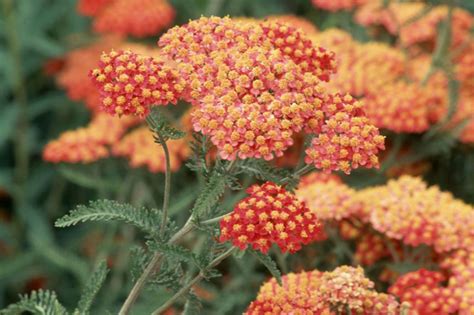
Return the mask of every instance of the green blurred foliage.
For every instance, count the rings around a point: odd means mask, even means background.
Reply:
[[[105,309],[116,311],[130,289],[129,265],[131,248],[142,240],[142,235],[131,227],[112,223],[107,225],[89,224],[66,229],[53,228],[53,222],[75,206],[99,198],[108,198],[151,207],[161,203],[163,174],[153,175],[142,169],[131,170],[123,160],[112,159],[89,165],[52,165],[42,161],[41,154],[44,145],[63,131],[83,125],[88,119],[88,112],[83,106],[68,99],[66,95],[44,71],[45,63],[54,58],[60,58],[66,52],[87,42],[94,37],[90,30],[90,20],[76,14],[76,0],[0,0],[0,229],[0,308],[18,300],[18,294],[42,287],[56,292],[61,302],[70,309],[74,308],[89,276],[102,259],[107,259],[112,269],[95,305],[93,314],[103,314]],[[305,17],[322,28],[339,27],[351,32],[358,40],[365,41],[369,39],[364,29],[354,23],[347,12],[332,14],[314,9],[308,0],[170,0],[177,11],[176,24],[204,15],[219,15],[263,17],[276,14],[293,14]],[[220,269],[227,276],[201,285],[208,295],[214,296],[212,303],[204,303],[205,314],[235,314],[242,312],[255,295],[261,283],[269,274],[254,256],[248,255],[240,259],[227,260]],[[473,150],[450,142],[447,150],[442,150],[444,143],[440,142],[422,159],[428,159],[433,166],[426,178],[470,202],[474,202],[474,175],[474,156]],[[350,263],[350,254],[354,249],[354,245],[343,242],[334,235],[327,244],[308,246],[300,255],[288,258],[273,254],[283,272],[305,268],[331,269],[340,263]],[[184,168],[173,175],[170,213],[178,224],[183,224],[202,186],[190,170]],[[144,293],[135,310],[136,314],[143,314],[152,310],[169,296],[169,292],[156,293],[148,291]],[[348,182],[359,187],[381,183],[387,179],[376,171],[361,171],[348,178]],[[228,209],[243,195],[238,192],[220,207]],[[194,245],[196,251],[206,250],[204,232]],[[458,3],[474,13],[474,1],[465,0]],[[415,137],[408,140],[415,145],[421,140]],[[250,181],[243,175],[242,182]]]

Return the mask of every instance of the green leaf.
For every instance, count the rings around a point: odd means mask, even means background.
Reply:
[[[252,253],[268,270],[277,281],[280,286],[282,285],[281,274],[280,270],[278,269],[277,265],[270,256],[262,253],[262,252],[250,249],[247,250]]]
[[[14,105],[10,103],[4,107],[1,111],[0,116],[0,148],[9,140],[15,130],[16,122],[18,115],[18,108],[20,107]]]
[[[11,305],[7,308],[0,311],[0,314],[5,315],[19,315],[25,312],[29,312],[35,315],[62,315],[68,314],[67,310],[60,304],[57,298],[55,293],[51,291],[46,291],[40,290],[38,291],[33,291],[28,295],[20,296],[20,301],[16,303]]]
[[[163,111],[156,107],[153,107],[146,119],[150,129],[156,134],[155,138],[158,143],[160,143],[162,138],[164,142],[170,139],[179,139],[185,137],[186,133],[171,126],[171,125],[163,113]]]
[[[200,300],[198,296],[192,291],[194,290],[190,290],[189,294],[188,292],[188,297],[185,304],[184,309],[182,314],[185,315],[197,315],[201,314],[202,309],[202,305]]]
[[[155,235],[158,231],[161,220],[161,213],[155,209],[147,209],[143,207],[139,208],[128,204],[110,200],[99,200],[90,202],[88,206],[84,205],[79,205],[67,215],[59,219],[55,223],[55,227],[67,227],[81,222],[92,221],[110,221],[115,220],[120,221],[124,221],[133,225],[145,232],[151,235]]]
[[[82,187],[100,190],[105,189],[113,191],[118,189],[118,182],[107,181],[96,177],[86,173],[82,170],[75,167],[77,166],[69,166],[63,165],[58,168],[61,175],[65,177],[65,178],[73,183]]]
[[[89,314],[90,308],[95,297],[102,286],[106,278],[108,271],[107,266],[105,261],[102,261],[89,279],[87,284],[83,291],[74,314]]]
[[[251,174],[260,180],[273,182],[277,184],[283,184],[283,179],[291,179],[284,182],[287,186],[296,187],[298,183],[298,178],[294,178],[291,173],[291,172],[285,169],[275,167],[264,160],[258,159],[249,159],[239,164],[239,168],[243,171]]]
[[[159,251],[164,255],[171,258],[177,259],[177,260],[193,264],[200,268],[204,268],[206,266],[200,266],[196,255],[188,249],[184,247],[177,245],[165,243],[157,242],[149,242],[149,249],[154,252]]]
[[[211,146],[210,140],[206,136],[199,133],[192,133],[193,139],[190,145],[190,147],[193,153],[189,161],[186,165],[189,169],[195,172],[201,173],[207,178],[209,174],[209,170],[206,161],[206,156]]]
[[[228,183],[227,176],[218,172],[214,170],[205,186],[202,190],[200,194],[193,207],[192,212],[196,218],[202,218],[208,215],[210,211],[217,203],[223,194],[224,194],[227,183]]]

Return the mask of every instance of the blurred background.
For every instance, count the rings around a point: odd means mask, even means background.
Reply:
[[[415,71],[447,56],[441,45],[443,26],[440,19],[426,26],[434,35],[421,43],[412,44],[381,22],[367,22],[360,7],[341,9],[315,4],[308,0],[173,0],[129,1],[128,5],[109,10],[100,8],[106,1],[82,1],[82,6],[75,0],[0,0],[0,308],[18,300],[18,295],[42,288],[55,290],[65,306],[73,307],[77,301],[81,288],[97,261],[104,258],[113,269],[96,306],[95,313],[102,314],[105,309],[116,310],[128,292],[130,283],[129,273],[130,248],[141,239],[130,226],[89,224],[66,229],[54,228],[54,221],[76,205],[100,198],[109,198],[147,206],[159,205],[163,187],[162,165],[147,161],[146,157],[154,154],[152,149],[138,153],[117,149],[110,155],[108,147],[124,133],[118,126],[91,122],[96,118],[96,97],[90,89],[87,73],[97,62],[101,51],[121,46],[125,40],[130,45],[153,46],[167,28],[204,15],[261,18],[280,16],[284,20],[315,34],[337,28],[351,35],[352,39],[362,45],[377,42],[392,48],[409,60],[424,57],[426,62],[415,66]],[[471,92],[469,113],[450,123],[459,107],[448,107],[449,121],[427,118],[426,126],[393,126],[379,118],[387,113],[374,112],[374,116],[387,136],[387,148],[381,170],[376,171],[358,171],[343,180],[357,188],[384,183],[389,178],[407,173],[421,176],[467,202],[474,203],[474,139],[463,133],[473,112]],[[235,314],[242,312],[255,295],[261,283],[268,275],[250,258],[229,262],[225,276],[214,283],[204,283],[199,294],[205,301],[206,314]],[[186,156],[177,145],[171,214],[181,223],[187,216],[187,211],[199,191],[199,180],[183,164]],[[324,248],[330,260],[308,262],[305,257],[322,248],[310,247],[304,253],[290,262],[292,266],[310,266],[328,269],[350,259],[343,254],[348,249],[333,243]],[[473,85],[466,87],[457,72],[454,79],[448,79],[448,88],[440,98],[459,103],[462,89],[472,92]],[[348,77],[366,77],[364,84],[370,84],[384,73],[376,67],[344,68]],[[409,86],[397,89],[384,89],[383,93],[411,95],[399,113],[416,106],[419,99]],[[449,5],[449,1],[425,1],[423,10],[417,10],[412,22],[422,18],[438,5]],[[154,2],[148,10],[161,17],[156,21],[143,16],[136,3]],[[474,13],[474,0],[454,1],[457,8],[468,15]],[[469,43],[456,43],[459,55],[472,43],[472,24],[467,29]],[[169,115],[177,119],[187,108],[187,104],[178,104]],[[379,105],[387,99],[372,99],[362,86],[359,96]],[[465,66],[467,81],[472,80],[472,51],[467,53],[471,61]],[[336,37],[328,41],[329,49],[344,52]],[[147,24],[135,27],[125,24],[127,19],[143,19]],[[137,307],[147,311],[146,299],[156,299],[156,294],[148,293]],[[97,134],[113,137],[94,147]],[[371,62],[385,64],[391,57],[390,52]],[[463,16],[454,14],[452,29],[463,22]],[[357,81],[347,91],[357,95]],[[405,120],[405,116],[392,113],[394,120]],[[389,6],[391,1],[378,1],[379,6]],[[64,135],[68,130],[77,130],[74,134]]]

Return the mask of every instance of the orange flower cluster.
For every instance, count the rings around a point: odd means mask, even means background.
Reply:
[[[312,182],[305,178],[302,179],[304,185],[300,185],[295,195],[302,201],[306,203],[309,209],[321,220],[334,220],[338,221],[351,216],[360,209],[359,208],[358,204],[353,202],[353,199],[356,192],[340,181],[330,179],[325,181],[315,177],[311,174],[307,176],[310,176],[314,178]]]
[[[364,99],[365,109],[367,114],[375,125],[380,128],[384,128],[396,132],[420,133],[430,129],[430,106],[432,103],[432,98],[429,90],[424,88],[417,84],[410,83],[400,80],[389,84],[381,85],[378,89],[368,93]]]
[[[132,114],[142,116],[147,114],[151,105],[164,105],[170,103],[176,104],[179,95],[184,87],[184,83],[182,79],[178,79],[178,74],[174,69],[168,66],[163,62],[151,57],[145,57],[129,51],[115,51],[113,50],[109,53],[103,53],[100,58],[99,68],[92,70],[91,75],[93,81],[101,93],[102,101],[101,109],[111,114],[124,115],[128,115]]]
[[[254,249],[267,253],[273,243],[283,251],[293,253],[301,249],[302,245],[318,240],[321,236],[321,226],[315,215],[294,195],[283,188],[270,182],[260,185],[254,185],[247,189],[248,197],[240,201],[235,207],[233,212],[220,221],[221,232],[220,241],[224,242],[230,240],[236,246],[243,250],[249,245]]]
[[[426,42],[434,44],[437,36],[437,25],[447,18],[448,10],[447,6],[436,6],[423,15],[423,13],[427,8],[426,4],[419,2],[391,2],[386,8],[382,0],[378,1],[370,1],[359,9],[355,18],[357,22],[365,26],[374,25],[382,25],[392,34],[399,35],[402,45],[407,46]],[[456,8],[453,13],[452,22],[452,46],[458,46],[469,37],[469,32],[474,23],[473,17],[466,11]],[[417,18],[420,14],[421,18]]]
[[[357,197],[363,204],[365,215],[375,229],[393,239],[400,240],[409,245],[416,246],[423,244],[434,246],[435,251],[440,253],[460,248],[474,248],[474,222],[472,218],[474,214],[474,208],[453,197],[450,193],[440,191],[437,186],[428,187],[421,179],[408,176],[403,176],[396,180],[390,180],[386,186],[370,188],[358,193]]]
[[[453,290],[448,287],[442,287],[439,283],[446,280],[445,276],[439,272],[422,269],[405,274],[397,279],[395,283],[390,287],[388,291],[399,298],[403,302],[408,302],[417,314],[422,315],[432,315],[436,314],[443,315],[452,314],[456,313],[459,306],[459,300],[454,297]]]
[[[441,262],[441,266],[446,269],[447,269],[451,276],[448,283],[448,287],[454,292],[453,298],[458,301],[458,315],[465,315],[474,314],[474,251],[462,249],[454,252],[447,257]]]
[[[78,5],[79,12],[85,15],[94,16],[94,30],[98,32],[115,33],[122,35],[130,35],[140,37],[151,36],[156,34],[170,25],[174,18],[175,12],[172,6],[165,0],[81,0]]]
[[[130,166],[135,168],[143,166],[146,166],[150,172],[165,172],[166,167],[165,156],[162,147],[154,141],[153,134],[145,125],[134,130],[125,136],[119,141],[113,145],[112,150],[114,155],[128,158],[130,162]],[[187,159],[190,153],[186,140],[182,139],[172,140],[167,141],[167,144],[170,156],[170,165],[172,171],[176,171],[182,166],[182,161]]]
[[[59,138],[48,143],[44,149],[43,154],[43,160],[56,163],[62,162],[71,163],[90,163],[109,156],[109,151],[108,146],[118,141],[130,126],[135,123],[135,119],[128,117],[121,118],[112,117],[106,114],[98,113],[86,127],[81,128],[63,133]]]
[[[315,25],[310,21],[298,16],[294,15],[274,15],[270,16],[267,16],[265,19],[278,22],[282,24],[286,24],[296,28],[308,35],[316,34],[318,31]]]
[[[386,294],[378,293],[372,289],[374,285],[369,279],[364,277],[362,268],[355,268],[347,266],[342,266],[331,272],[321,272],[317,271],[303,272],[297,274],[291,273],[282,277],[282,286],[279,286],[276,280],[272,279],[263,285],[260,289],[256,299],[250,305],[245,314],[249,315],[266,314],[300,314],[317,315],[341,313],[349,310],[357,314],[372,315],[392,315],[399,314],[401,307],[394,297]]]
[[[351,10],[368,2],[370,0],[312,0],[312,3],[315,7],[334,12],[336,11],[345,10]]]
[[[161,58],[169,61],[165,64],[142,57],[134,57],[132,53],[113,53],[113,57],[105,55],[100,69],[93,72],[94,80],[103,91],[105,105],[111,113],[127,114],[131,113],[146,114],[147,105],[176,100],[179,96],[197,107],[193,114],[194,130],[209,136],[223,159],[232,160],[236,158],[264,158],[269,160],[282,155],[285,150],[293,144],[293,135],[303,131],[310,133],[321,133],[313,142],[306,161],[326,170],[342,170],[348,173],[352,167],[378,167],[377,152],[384,147],[384,139],[365,117],[360,104],[349,95],[327,94],[319,83],[326,81],[335,70],[333,54],[313,45],[310,39],[297,29],[271,21],[252,23],[234,21],[228,18],[204,17],[180,27],[175,27],[162,36],[159,42]],[[160,82],[160,98],[165,87],[174,93],[168,98],[155,100],[145,91],[159,88],[148,79],[155,79],[157,70],[167,73],[166,79],[173,82]],[[137,59],[144,64],[129,69],[124,56],[131,59]],[[143,69],[144,80],[138,83],[134,78],[140,72],[138,68]],[[176,69],[176,74],[167,67]]]

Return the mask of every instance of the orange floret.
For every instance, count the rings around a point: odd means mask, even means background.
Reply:
[[[329,11],[334,12],[342,10],[351,10],[366,3],[370,1],[371,0],[312,0],[312,4],[316,7],[325,10]]]

